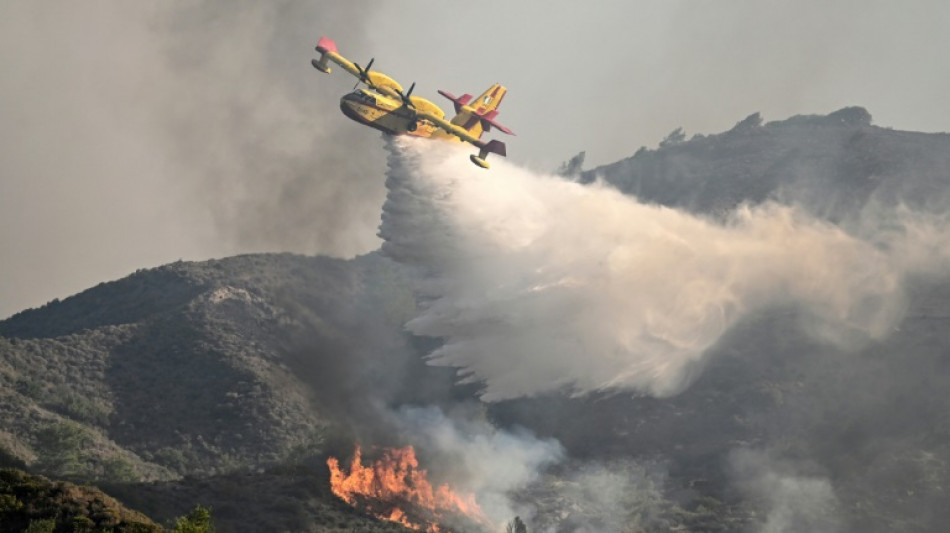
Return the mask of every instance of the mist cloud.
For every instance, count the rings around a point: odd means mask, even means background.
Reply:
[[[418,288],[425,307],[407,326],[414,334],[445,338],[445,344],[429,356],[431,364],[458,367],[464,380],[484,383],[483,399],[493,401],[563,389],[579,393],[601,390],[638,390],[662,397],[681,391],[703,353],[742,317],[771,306],[802,306],[816,334],[837,342],[887,336],[903,311],[902,277],[908,273],[909,241],[919,250],[921,239],[907,239],[910,229],[929,237],[931,244],[948,242],[945,231],[934,230],[933,224],[894,224],[886,246],[854,237],[838,227],[810,217],[794,208],[775,204],[738,208],[725,225],[667,208],[645,205],[604,185],[584,186],[525,170],[496,159],[488,173],[469,164],[464,150],[410,140],[393,141],[387,184],[389,190],[380,230],[385,254],[421,270],[423,279]],[[921,264],[930,261],[923,252],[916,252]]]

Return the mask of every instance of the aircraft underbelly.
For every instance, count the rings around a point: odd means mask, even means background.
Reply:
[[[391,114],[372,106],[366,105],[354,104],[343,99],[340,104],[341,111],[349,118],[355,121],[392,135],[398,135],[405,132],[405,119],[400,129],[399,119]]]
[[[415,131],[408,131],[410,121],[408,116],[403,116],[390,109],[379,106],[370,105],[343,99],[340,103],[341,111],[349,118],[357,122],[391,135],[409,135],[419,137],[431,137],[434,132],[440,130],[427,121],[417,121]]]

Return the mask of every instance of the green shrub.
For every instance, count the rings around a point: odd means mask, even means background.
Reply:
[[[178,518],[175,524],[174,533],[214,533],[215,529],[213,523],[210,509],[197,505],[188,515]]]
[[[9,512],[15,512],[21,510],[24,504],[13,494],[0,494],[0,513]]]
[[[49,518],[51,519],[45,519],[31,520],[27,528],[24,533],[53,533],[56,525],[55,519]]]
[[[94,521],[89,518],[85,516],[77,516],[72,519],[73,531],[75,533],[80,533],[89,532],[93,530],[95,526]]]
[[[48,425],[39,431],[36,436],[37,440],[37,450],[40,457],[39,466],[46,471],[67,477],[79,475],[83,471],[84,467],[80,460],[81,447],[87,437],[83,428],[73,423],[65,422],[56,422]]]

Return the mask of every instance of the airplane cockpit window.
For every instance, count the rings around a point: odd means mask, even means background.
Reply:
[[[372,104],[376,104],[376,99],[362,90],[358,90],[351,93],[358,101],[367,103]]]

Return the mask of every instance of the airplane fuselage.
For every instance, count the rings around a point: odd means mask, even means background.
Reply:
[[[432,137],[442,131],[428,120],[418,118],[414,119],[412,111],[405,107],[401,101],[373,91],[361,88],[343,96],[340,101],[340,109],[348,118],[391,135],[408,135],[420,137]],[[449,136],[444,136],[450,140],[456,138]]]

